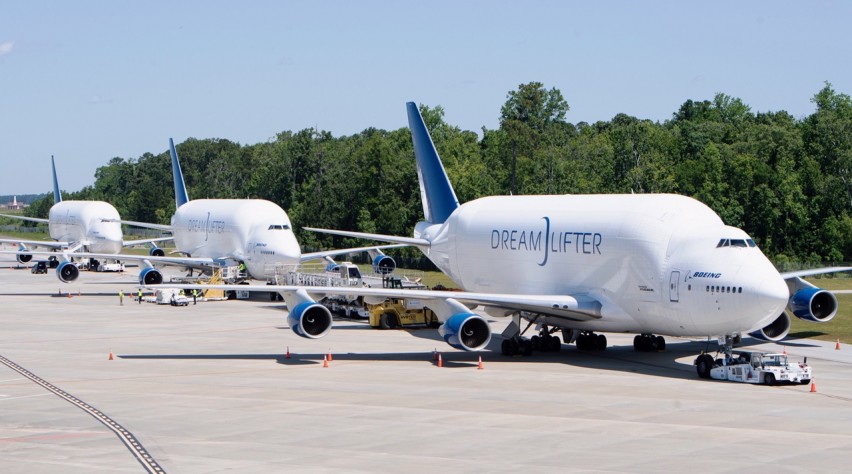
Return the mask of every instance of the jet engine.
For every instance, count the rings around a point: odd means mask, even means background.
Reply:
[[[67,260],[62,262],[56,267],[57,275],[60,281],[67,283],[71,282],[77,279],[79,275],[79,270],[77,266],[73,263]]]
[[[831,320],[836,315],[838,307],[837,299],[831,292],[818,288],[804,288],[796,292],[791,298],[789,304],[789,308],[797,318],[813,322],[825,323]]]
[[[158,247],[158,246],[152,244],[152,245],[149,251],[149,255],[152,256],[161,257],[165,255],[165,253],[163,249]]]
[[[313,301],[303,301],[293,307],[290,311],[288,318],[288,323],[292,331],[298,335],[305,338],[314,339],[322,337],[328,333],[332,326],[332,316],[327,307]]]
[[[781,315],[768,325],[749,334],[759,339],[775,342],[782,340],[788,335],[791,327],[791,320],[789,316],[786,312],[782,312]]]
[[[155,285],[163,283],[163,277],[161,272],[157,269],[153,267],[146,267],[140,271],[139,276],[139,281],[140,285]]]
[[[396,268],[395,260],[391,257],[383,254],[377,255],[373,258],[372,266],[373,272],[384,275],[390,274],[394,272]]]
[[[450,345],[455,348],[470,351],[478,351],[484,349],[490,341],[491,337],[491,331],[489,325],[482,317],[472,313],[457,313],[450,317],[440,326],[439,333],[444,340]]]
[[[25,264],[31,261],[33,257],[33,255],[29,254],[17,254],[16,257],[17,261],[22,264]]]

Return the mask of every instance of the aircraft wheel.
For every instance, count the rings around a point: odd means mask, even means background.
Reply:
[[[657,351],[663,352],[666,348],[666,344],[665,339],[661,336],[656,336],[655,340],[656,340]]]
[[[542,346],[542,339],[537,335],[533,335],[530,340],[533,348],[533,349],[537,351],[542,351],[544,350]]]
[[[561,349],[561,340],[557,337],[559,336],[550,336],[548,340],[549,342],[549,347],[548,347],[551,352],[559,352]]]
[[[510,356],[514,355],[512,352],[512,346],[511,341],[510,339],[506,339],[502,341],[501,346],[501,351],[504,356]]]
[[[701,354],[696,360],[696,369],[699,377],[704,378],[710,378],[710,372],[713,366],[713,358],[708,354]]]
[[[607,340],[605,336],[606,335],[601,334],[597,336],[595,341],[596,345],[596,349],[600,351],[605,351],[607,346]]]
[[[633,343],[634,349],[637,353],[642,351],[642,340],[643,338],[639,335],[637,334],[634,338]]]
[[[522,340],[520,343],[520,349],[522,353],[523,356],[531,356],[533,352],[533,345],[531,341],[527,340]]]

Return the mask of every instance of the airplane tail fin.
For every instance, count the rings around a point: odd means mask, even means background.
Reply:
[[[54,199],[54,203],[58,203],[62,201],[61,194],[58,183],[56,171],[55,166],[55,161],[53,155],[51,156],[52,168],[53,185]]]
[[[414,102],[407,102],[407,107],[409,126],[413,141],[424,214],[427,222],[435,224],[444,222],[459,205],[458,200],[452,187],[417,106]]]
[[[189,201],[184,179],[178,159],[178,157],[172,138],[170,138],[169,141],[174,184],[176,209]]]

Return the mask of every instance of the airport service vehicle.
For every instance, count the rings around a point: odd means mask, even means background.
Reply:
[[[369,323],[372,328],[391,329],[405,327],[421,326],[440,327],[440,321],[432,310],[424,306],[423,301],[419,299],[405,298],[388,298],[385,302],[374,305],[367,305],[369,312]]]
[[[714,360],[710,354],[702,354],[696,359],[695,364],[699,376],[703,378],[711,378],[717,380],[724,380],[747,383],[773,385],[781,383],[790,383],[809,384],[812,378],[812,370],[805,361],[800,363],[790,362],[787,355],[782,353],[768,353],[748,351],[732,351],[730,356]]]
[[[479,305],[488,316],[513,318],[500,349],[506,355],[533,353],[533,341],[524,337],[524,326],[537,328],[540,346],[551,351],[556,332],[561,332],[565,343],[575,342],[580,350],[605,350],[607,343],[604,331],[637,334],[636,351],[659,350],[663,336],[716,337],[728,350],[744,332],[776,342],[787,336],[791,323],[790,315],[819,324],[829,321],[838,313],[835,296],[801,279],[805,276],[836,271],[852,271],[852,267],[833,267],[780,274],[745,231],[725,224],[712,209],[691,197],[669,194],[634,194],[490,196],[459,204],[416,103],[407,106],[425,220],[416,224],[412,238],[338,230],[305,228],[311,231],[416,246],[463,291],[455,292],[374,288],[304,287],[299,285],[245,288],[256,291],[280,291],[288,301],[290,326],[300,337],[319,338],[328,333],[332,325],[331,313],[314,298],[341,293],[363,297],[365,302],[374,305],[389,297],[420,298],[443,322],[437,333],[450,345],[461,350],[478,351],[487,348],[493,334],[486,317],[472,309]]]
[[[48,262],[49,261],[45,261],[37,261],[32,265],[31,269],[31,273],[36,274],[47,274]]]
[[[185,296],[181,290],[175,289],[158,289],[156,292],[156,298],[155,300],[157,304],[168,304],[174,306],[185,306],[189,304],[189,299]]]

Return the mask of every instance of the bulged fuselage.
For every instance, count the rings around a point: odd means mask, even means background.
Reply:
[[[180,206],[172,217],[173,235],[177,250],[192,256],[244,262],[250,275],[259,279],[267,278],[276,265],[298,265],[301,254],[299,246],[291,227],[290,221],[284,210],[270,201],[253,199],[199,199],[190,201]]]
[[[123,243],[123,235],[118,212],[111,204],[100,201],[62,201],[53,205],[49,212],[48,223],[49,233],[52,239],[63,242],[76,243],[84,242],[87,250],[94,253],[116,254],[121,251]]]
[[[664,334],[678,336],[703,336],[745,332],[777,318],[789,299],[787,286],[775,268],[742,230],[725,225],[711,209],[696,200],[677,194],[623,195],[500,196],[483,198],[460,205],[443,224],[418,223],[414,236],[432,241],[426,252],[431,260],[465,290],[474,292],[549,295],[588,295],[603,303],[601,320],[569,323],[572,328],[583,330]],[[563,327],[567,322],[555,320],[549,323]]]

